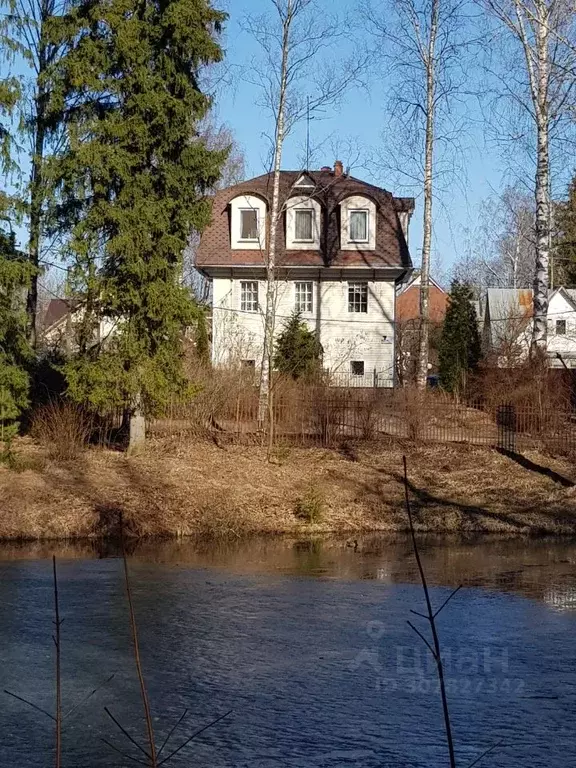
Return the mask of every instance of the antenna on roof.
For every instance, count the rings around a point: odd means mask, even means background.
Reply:
[[[305,170],[307,171],[309,170],[310,154],[310,123],[311,119],[310,110],[310,98],[311,97],[307,96],[307,125],[306,148],[306,163]]]

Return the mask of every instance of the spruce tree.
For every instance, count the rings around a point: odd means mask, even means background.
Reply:
[[[25,294],[30,282],[31,268],[25,257],[16,251],[14,235],[0,231],[0,439],[5,450],[17,431],[19,417],[28,404],[29,380],[28,369],[31,362],[31,352],[27,339],[27,328],[25,306]]]
[[[302,319],[299,313],[295,312],[286,322],[275,343],[275,352],[273,360],[274,366],[278,371],[290,376],[295,379],[312,375],[318,371],[322,354],[322,348],[315,333],[309,329],[307,325]]]
[[[481,345],[476,312],[473,304],[474,296],[473,290],[469,284],[454,281],[451,286],[448,302],[448,306],[443,325],[439,348],[439,369],[441,386],[447,391],[457,393],[461,392],[465,386],[468,374],[476,369],[481,357]]]
[[[201,68],[221,59],[223,53],[216,39],[226,15],[214,9],[208,0],[81,0],[53,29],[58,42],[68,41],[54,81],[63,85],[53,94],[52,110],[61,110],[68,125],[68,150],[51,168],[61,194],[60,222],[71,230],[70,247],[77,265],[76,275],[83,277],[85,307],[114,321],[114,332],[68,365],[69,393],[77,400],[101,408],[121,406],[137,428],[131,436],[141,438],[144,413],[152,414],[174,394],[184,395],[188,386],[181,367],[183,328],[192,322],[195,309],[187,290],[181,286],[181,257],[191,229],[202,231],[210,220],[211,206],[204,192],[216,182],[228,152],[210,150],[198,135],[197,125],[210,108],[210,99],[199,86]]]
[[[554,264],[554,286],[563,284],[569,287],[576,287],[576,175],[569,185],[567,200],[556,205],[555,222],[557,231]]]

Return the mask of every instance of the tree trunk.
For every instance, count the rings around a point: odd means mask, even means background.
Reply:
[[[38,339],[37,319],[38,305],[38,275],[40,267],[41,236],[42,228],[42,211],[45,194],[43,179],[43,168],[46,133],[46,112],[48,96],[43,79],[47,66],[46,24],[50,16],[50,10],[43,2],[41,9],[38,50],[38,69],[36,83],[34,126],[34,151],[31,165],[30,188],[29,249],[29,261],[34,268],[27,297],[27,310],[29,334],[29,341],[33,349],[37,347]]]
[[[140,396],[136,397],[136,404],[129,414],[128,454],[136,453],[142,450],[145,446],[145,419]]]
[[[433,0],[430,33],[427,55],[426,108],[424,186],[424,211],[420,298],[420,324],[419,345],[416,378],[416,384],[421,390],[426,387],[428,371],[429,345],[429,299],[430,265],[432,234],[432,215],[433,171],[435,100],[435,46],[438,22],[439,0]]]
[[[273,171],[274,174],[272,200],[268,232],[268,249],[266,263],[266,300],[263,351],[259,395],[258,420],[260,426],[273,416],[271,401],[271,375],[274,341],[276,289],[275,274],[277,227],[280,209],[280,177],[285,125],[285,107],[287,83],[289,47],[290,39],[290,27],[292,20],[292,0],[288,0],[287,14],[283,25],[282,54],[279,97],[276,124]],[[270,423],[268,427],[271,435],[274,426]]]
[[[537,130],[537,166],[535,190],[536,204],[536,262],[534,284],[534,317],[532,339],[532,351],[545,355],[547,351],[547,321],[549,276],[550,236],[550,194],[548,121],[546,111],[546,105],[543,104],[543,114],[539,115]]]

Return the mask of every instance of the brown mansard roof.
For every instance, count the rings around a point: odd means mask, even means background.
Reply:
[[[280,178],[280,198],[282,204],[291,196],[311,196],[321,204],[323,212],[323,227],[320,250],[285,250],[285,215],[279,220],[277,234],[277,265],[282,266],[354,267],[363,266],[374,268],[410,268],[412,264],[398,216],[399,212],[413,213],[415,201],[411,198],[395,198],[388,191],[344,174],[337,176],[331,169],[318,171],[282,171]],[[222,266],[260,266],[265,264],[265,250],[232,250],[231,245],[230,218],[230,201],[240,195],[252,194],[263,198],[271,206],[273,174],[265,174],[216,193],[213,204],[212,221],[203,234],[197,256],[198,268]],[[351,195],[364,195],[376,203],[377,215],[376,250],[340,250],[340,203]],[[310,177],[315,187],[294,187],[302,175]]]

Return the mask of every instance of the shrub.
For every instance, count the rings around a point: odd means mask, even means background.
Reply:
[[[274,366],[278,371],[295,379],[312,376],[319,371],[322,352],[322,348],[315,332],[309,329],[308,325],[302,319],[299,313],[295,312],[286,322],[275,344]]]
[[[76,458],[85,450],[94,429],[94,418],[80,406],[69,402],[52,402],[38,409],[33,416],[32,433],[39,441],[48,446],[50,457],[59,460],[68,460]]]
[[[307,523],[312,524],[321,522],[325,509],[325,500],[323,495],[319,488],[311,486],[302,498],[297,501],[296,505],[295,514],[297,518]]]

